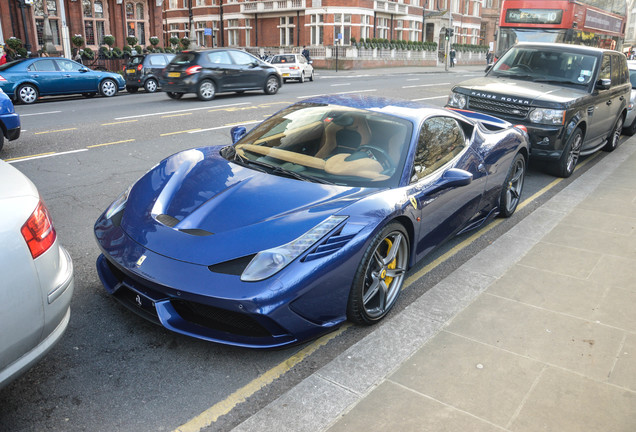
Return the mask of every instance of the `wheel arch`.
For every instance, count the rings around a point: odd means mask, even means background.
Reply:
[[[36,88],[36,89],[40,94],[40,90],[38,85],[37,82],[30,80],[23,80],[15,85],[14,96],[16,98],[18,98],[18,94],[19,90],[23,85],[27,84],[31,85]]]
[[[415,263],[415,232],[415,228],[411,219],[405,215],[401,215],[391,219],[387,220],[385,224],[383,224],[381,228],[390,224],[394,222],[398,223],[403,226],[407,234],[409,242],[409,253],[408,268],[410,269]]]

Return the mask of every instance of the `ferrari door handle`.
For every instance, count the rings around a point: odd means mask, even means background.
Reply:
[[[65,74],[64,77],[71,77],[71,75],[69,74]]]

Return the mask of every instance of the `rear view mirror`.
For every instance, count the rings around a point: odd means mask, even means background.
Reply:
[[[610,88],[611,86],[611,79],[605,78],[597,81],[596,86],[597,89],[600,89],[605,90]]]
[[[246,133],[246,128],[243,126],[235,126],[231,128],[230,133],[232,140],[233,144],[237,143]]]

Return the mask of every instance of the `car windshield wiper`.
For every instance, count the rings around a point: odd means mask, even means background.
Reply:
[[[241,157],[241,161],[245,164],[251,164],[266,168],[273,174],[280,175],[305,181],[310,181],[318,183],[327,184],[335,184],[330,181],[309,175],[286,169],[279,166],[256,160],[252,160]]]
[[[583,83],[579,83],[571,81],[572,80],[556,79],[538,78],[533,80],[536,82],[548,83],[561,84],[573,84],[580,85]]]

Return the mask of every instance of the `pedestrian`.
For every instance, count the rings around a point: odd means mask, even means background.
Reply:
[[[7,61],[6,54],[6,50],[3,49],[2,56],[0,58],[0,65],[5,64]]]
[[[305,47],[307,46],[303,46],[302,54],[306,59],[309,63],[310,61],[310,55],[309,50]]]
[[[486,56],[487,65],[491,64],[493,59],[493,53],[490,51],[489,51]]]
[[[83,63],[82,61],[82,57],[79,50],[80,49],[74,48],[73,60],[81,64]]]
[[[454,67],[455,63],[456,52],[455,52],[454,48],[451,48],[450,53],[450,67]]]

